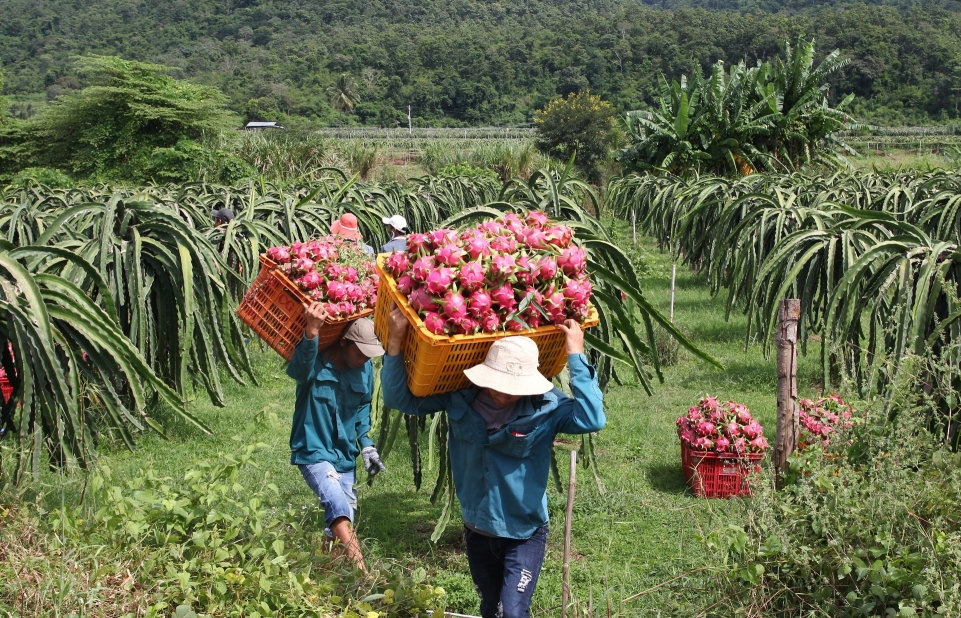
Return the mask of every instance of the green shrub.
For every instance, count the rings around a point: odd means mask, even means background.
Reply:
[[[907,391],[904,398],[871,404],[863,414],[863,424],[838,435],[825,447],[812,448],[791,460],[795,481],[778,493],[766,482],[748,505],[744,526],[733,526],[709,535],[708,546],[719,553],[724,566],[722,581],[730,596],[718,615],[869,616],[961,615],[961,455],[943,449],[943,441],[928,431],[925,406],[917,404],[917,391]],[[893,408],[899,412],[890,420]]]
[[[189,615],[190,611],[209,616],[336,616],[340,618],[419,617],[442,618],[446,600],[444,588],[428,584],[424,568],[407,572],[397,565],[369,560],[370,574],[359,573],[345,557],[323,552],[323,510],[269,507],[280,491],[265,475],[260,483],[250,482],[249,469],[266,445],[255,443],[236,453],[198,462],[181,479],[161,478],[148,468],[137,477],[120,481],[103,465],[90,477],[94,504],[68,507],[48,515],[47,525],[23,528],[33,536],[40,530],[55,531],[36,547],[59,552],[60,538],[67,541],[62,553],[71,559],[74,584],[87,590],[72,590],[71,602],[135,591],[135,603],[125,602],[125,608],[147,616]],[[0,607],[17,608],[17,587],[0,585]],[[75,608],[64,606],[58,609],[67,613]]]

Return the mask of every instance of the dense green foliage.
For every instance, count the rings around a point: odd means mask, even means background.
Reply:
[[[534,119],[536,134],[535,144],[542,152],[559,159],[574,159],[575,164],[592,179],[596,180],[598,164],[606,158],[617,138],[614,122],[615,110],[609,103],[585,90],[551,102],[542,110],[536,111]]]
[[[859,102],[854,113],[869,122],[905,123],[957,118],[961,72],[961,15],[956,0],[937,3],[885,2],[880,5],[853,3],[777,2],[748,0],[657,2],[656,7],[701,6],[719,11],[683,8],[664,10],[622,0],[556,2],[531,0],[520,3],[372,1],[278,3],[272,0],[176,1],[99,0],[81,4],[0,0],[0,46],[9,94],[43,93],[52,98],[81,85],[68,61],[75,54],[100,53],[175,66],[179,75],[224,91],[234,112],[275,120],[289,114],[327,124],[339,121],[327,90],[342,73],[350,74],[360,100],[343,120],[391,127],[405,123],[408,104],[417,124],[529,123],[535,111],[557,96],[589,87],[622,112],[653,105],[658,74],[674,80],[696,63],[705,71],[719,59],[729,65],[772,58],[785,40],[816,37],[820,49],[838,49],[851,63],[831,79],[832,103],[854,92]],[[28,102],[15,109],[27,113]]]
[[[826,94],[830,75],[844,66],[837,49],[814,67],[815,47],[813,42],[799,42],[796,47],[785,46],[783,56],[748,69],[742,61],[726,74],[723,62],[716,63],[708,77],[704,78],[698,73],[669,84],[661,77],[659,107],[656,111],[636,110],[627,113],[627,123],[630,143],[614,155],[629,170],[662,170],[681,175],[696,173],[734,176],[748,174],[758,169],[775,170],[794,169],[817,161],[837,164],[843,150],[853,152],[837,140],[835,132],[854,125],[842,110],[851,102],[852,94],[834,108],[829,105]]]
[[[215,89],[172,78],[162,66],[123,60],[113,57],[85,57],[76,62],[76,69],[88,80],[86,88],[65,93],[39,115],[1,134],[0,145],[7,157],[0,171],[13,171],[34,166],[60,169],[79,176],[140,181],[155,177],[164,179],[194,176],[215,155],[199,143],[205,134],[214,134],[229,126],[224,97]]]
[[[693,266],[706,272],[715,294],[726,288],[728,310],[742,309],[767,346],[776,331],[778,302],[785,298],[801,298],[800,342],[815,334],[821,337],[824,383],[830,383],[833,374],[843,370],[867,390],[880,377],[871,369],[876,358],[930,352],[949,365],[957,364],[961,346],[961,177],[941,171],[926,173],[837,175],[828,178],[811,175],[751,175],[737,181],[709,177],[686,180],[674,177],[628,176],[614,181],[609,190],[613,208],[623,216],[632,217]],[[949,442],[956,448],[961,440],[956,423],[947,427]],[[943,400],[943,418],[951,418],[955,404]]]

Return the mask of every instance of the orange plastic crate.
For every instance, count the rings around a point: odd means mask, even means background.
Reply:
[[[383,346],[387,347],[389,315],[392,304],[399,306],[413,327],[408,329],[402,352],[407,370],[407,382],[412,395],[421,396],[451,392],[467,387],[471,384],[462,371],[483,362],[492,343],[501,338],[521,334],[534,340],[538,347],[540,363],[538,369],[548,380],[561,373],[567,362],[565,334],[551,324],[526,331],[468,335],[435,335],[427,330],[421,318],[397,289],[395,279],[383,268],[388,252],[377,257],[377,271],[380,277],[379,298],[375,310],[375,331]],[[596,309],[591,307],[589,317],[582,325],[583,330],[599,323]]]
[[[682,465],[689,487],[696,496],[710,498],[724,498],[734,496],[748,496],[751,492],[751,475],[760,472],[759,462],[763,459],[764,453],[746,453],[740,456],[727,455],[723,457],[715,452],[695,451],[682,442],[681,447]]]
[[[260,256],[261,270],[238,308],[238,315],[254,332],[287,361],[292,358],[295,346],[302,339],[306,324],[303,308],[312,301],[278,269],[276,263],[264,256]],[[329,319],[320,330],[318,348],[323,351],[339,338],[351,321],[372,314],[374,309],[367,309],[347,317]]]

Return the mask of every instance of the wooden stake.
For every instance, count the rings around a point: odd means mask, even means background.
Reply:
[[[773,456],[776,475],[776,487],[783,487],[783,477],[788,468],[787,457],[795,451],[797,444],[798,425],[797,390],[797,347],[798,325],[800,314],[800,299],[784,299],[779,304],[779,324],[777,336],[777,373],[778,377],[777,396],[777,414],[775,447]]]
[[[635,246],[637,245],[636,222],[636,210],[632,210],[632,219],[633,241],[633,245]]]
[[[567,504],[565,525],[564,548],[562,572],[562,618],[566,618],[569,595],[569,565],[571,541],[571,536],[572,514],[574,499],[576,479],[576,471],[577,455],[576,450],[570,450],[570,472]]]
[[[672,265],[672,271],[670,291],[670,322],[673,323],[674,314],[675,294],[676,268],[676,260]]]

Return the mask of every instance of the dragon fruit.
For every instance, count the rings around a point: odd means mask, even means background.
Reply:
[[[763,435],[763,429],[757,421],[750,417],[750,413],[746,406],[731,401],[721,404],[716,397],[705,396],[695,405],[689,408],[686,415],[677,419],[677,431],[682,443],[692,448],[740,456],[747,452],[764,452],[769,446]],[[745,424],[741,419],[748,419]]]
[[[569,247],[562,250],[560,255],[557,259],[557,264],[563,271],[567,275],[573,277],[584,271],[586,264],[586,255],[583,249],[576,247]]]
[[[462,265],[458,273],[458,280],[461,288],[468,292],[472,292],[481,288],[485,281],[485,268],[480,262],[472,261]]]
[[[485,222],[459,232],[442,228],[426,234],[409,234],[406,261],[396,253],[385,258],[385,269],[396,281],[397,290],[404,295],[422,319],[432,312],[445,320],[442,332],[449,334],[524,330],[546,324],[559,324],[570,318],[583,322],[589,315],[592,286],[586,275],[586,253],[572,244],[573,229],[551,222],[545,213],[535,211],[527,213],[507,213],[497,220]],[[522,297],[525,309],[518,315],[514,314]]]
[[[479,290],[470,295],[468,302],[469,313],[479,319],[491,310],[493,302],[489,293],[483,290]]]
[[[291,259],[289,251],[287,247],[280,246],[276,247],[271,247],[267,252],[267,256],[272,260],[278,264],[287,264]]]
[[[428,292],[437,296],[441,296],[447,292],[453,284],[454,278],[454,273],[453,269],[446,267],[439,267],[429,272],[426,277],[425,284]]]
[[[456,292],[447,292],[440,304],[443,309],[444,315],[452,321],[457,322],[468,316],[468,311],[467,302],[461,294]]]
[[[410,273],[413,279],[417,282],[421,283],[425,282],[429,274],[435,269],[436,265],[435,259],[431,256],[425,256],[417,259],[412,265]]]
[[[427,330],[436,335],[445,334],[446,330],[446,321],[442,316],[435,312],[431,311],[424,316],[424,323]]]
[[[315,290],[323,281],[316,271],[309,271],[300,280],[301,287],[306,290]]]

